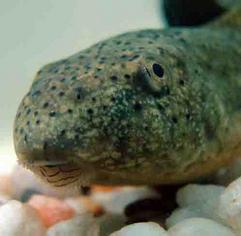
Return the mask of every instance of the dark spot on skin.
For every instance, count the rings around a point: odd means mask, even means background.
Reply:
[[[51,89],[51,90],[55,90],[56,88],[56,86],[52,86]]]
[[[150,128],[146,125],[144,125],[143,129],[144,127],[144,130],[148,131],[149,129]]]
[[[111,76],[111,80],[113,81],[117,81],[118,80],[117,76]]]
[[[46,101],[43,105],[43,108],[47,108],[49,105],[48,101],[47,103]]]
[[[136,111],[140,111],[142,109],[142,105],[138,100],[136,103],[135,101],[134,108]]]
[[[80,133],[81,129],[82,128],[78,127],[76,129],[75,127],[75,132],[78,133]]]
[[[40,124],[40,120],[37,120],[36,123],[36,125],[39,125]]]
[[[191,116],[190,113],[187,113],[186,115],[186,119],[189,120],[190,120]]]
[[[163,106],[160,104],[158,104],[158,109],[163,112],[165,110],[164,106]]]
[[[129,59],[129,61],[133,61],[139,58],[141,56],[139,55],[135,55]]]
[[[60,92],[59,93],[60,98],[61,97],[64,96],[65,93],[62,91]]]
[[[179,83],[179,84],[183,86],[185,84],[184,80],[180,80]]]
[[[152,66],[152,67],[154,74],[161,78],[164,76],[164,70],[162,66],[156,63],[155,62]]]
[[[32,96],[38,96],[42,93],[40,92],[42,91],[38,90],[34,92],[33,91]]]
[[[111,97],[111,101],[114,102],[116,101],[116,98],[115,97]]]
[[[31,109],[29,108],[26,113],[28,116],[31,112]]]
[[[71,109],[69,109],[67,110],[69,114],[72,114],[73,112],[73,110]]]
[[[84,97],[84,89],[82,87],[79,87],[75,88],[77,95],[76,93],[76,97],[79,101],[80,100]]]
[[[38,115],[38,111],[35,111],[34,114],[34,116],[37,116]]]
[[[128,56],[126,54],[122,54],[124,55],[121,55],[121,59],[126,59]]]
[[[65,135],[66,131],[65,130],[61,130],[60,135],[63,136]]]
[[[30,121],[27,121],[26,124],[28,127],[30,125]]]
[[[100,77],[97,75],[95,75],[94,78],[97,79]]]
[[[28,140],[28,138],[26,134],[24,137],[24,141],[27,142]]]
[[[126,74],[123,76],[127,79],[130,79],[132,77],[128,74]]]
[[[93,109],[89,108],[88,107],[87,112],[88,114],[92,115],[94,113]]]
[[[197,74],[199,74],[199,71],[200,70],[196,69],[193,71]]]
[[[176,117],[172,117],[173,124],[174,122],[175,124],[178,123],[178,119]]]
[[[54,117],[56,114],[56,112],[55,111],[51,111],[49,114],[50,117]]]
[[[94,97],[92,97],[92,101],[95,102],[96,102],[96,98]]]

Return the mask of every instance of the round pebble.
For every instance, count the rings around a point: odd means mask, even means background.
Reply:
[[[171,215],[166,219],[166,221],[165,225],[169,228],[186,219],[197,217],[205,217],[200,210],[197,209],[192,207],[188,207],[184,208],[179,208],[173,211]]]
[[[31,206],[37,210],[43,222],[46,227],[49,227],[63,220],[66,220],[72,218],[75,214],[75,210],[66,203],[65,202],[55,198],[49,197],[42,195],[35,195],[33,196],[32,196],[28,203]]]
[[[220,217],[224,219],[226,223],[230,225],[238,234],[239,235],[241,235],[241,178],[239,178],[233,182],[227,187],[222,195],[221,194],[219,205],[219,213]]]
[[[201,216],[203,217],[212,219],[220,222],[224,222],[223,221],[220,217],[218,211],[218,204],[220,196],[223,192],[224,192],[225,188],[221,186],[211,185],[206,185],[190,184],[178,190],[176,198],[178,205],[183,208],[190,207],[195,210],[194,211],[200,213],[196,216]]]
[[[235,235],[231,230],[231,229],[210,219],[198,218],[191,218],[182,221],[169,229],[168,231],[168,235],[171,236],[235,236]]]
[[[156,223],[150,222],[146,222],[148,223],[137,223],[126,226],[122,228],[122,229],[111,234],[110,236],[136,236],[134,235],[143,236],[166,236],[168,235],[164,229],[159,225]]]
[[[0,207],[0,235],[5,236],[40,236],[45,236],[45,232],[46,230],[44,226],[39,218],[38,213],[31,207],[26,204],[22,204],[22,203],[15,200],[12,200]]]
[[[90,214],[82,214],[84,215],[79,215],[71,219],[60,222],[52,226],[47,232],[47,236],[68,236],[66,235],[73,236],[82,236],[80,235],[87,236],[99,236],[99,226],[94,219]]]

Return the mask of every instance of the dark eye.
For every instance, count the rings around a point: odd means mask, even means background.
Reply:
[[[164,70],[162,66],[156,63],[155,62],[152,66],[153,71],[155,75],[161,78],[164,76]]]

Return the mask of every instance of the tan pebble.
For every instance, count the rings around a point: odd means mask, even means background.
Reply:
[[[73,208],[71,207],[65,202],[55,198],[49,197],[42,195],[36,195],[32,196],[28,203],[31,206],[35,209],[36,209],[40,216],[43,222],[46,227],[49,227],[63,220],[66,220],[72,218],[76,214]]]

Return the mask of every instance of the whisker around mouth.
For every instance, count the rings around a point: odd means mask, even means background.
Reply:
[[[45,171],[44,167],[40,167],[40,170],[43,175],[47,177],[53,177],[59,174],[61,172],[59,170],[56,172],[52,174],[48,174],[46,170]]]
[[[57,184],[53,185],[56,187],[63,187],[76,182],[76,180],[77,182],[79,178],[77,178],[69,182],[60,184],[59,185]]]
[[[66,181],[64,180],[72,179],[80,176],[78,175],[74,176],[70,176],[58,179],[59,180],[50,180],[49,178],[45,179],[50,183],[52,184],[53,183],[57,183],[61,181]]]

